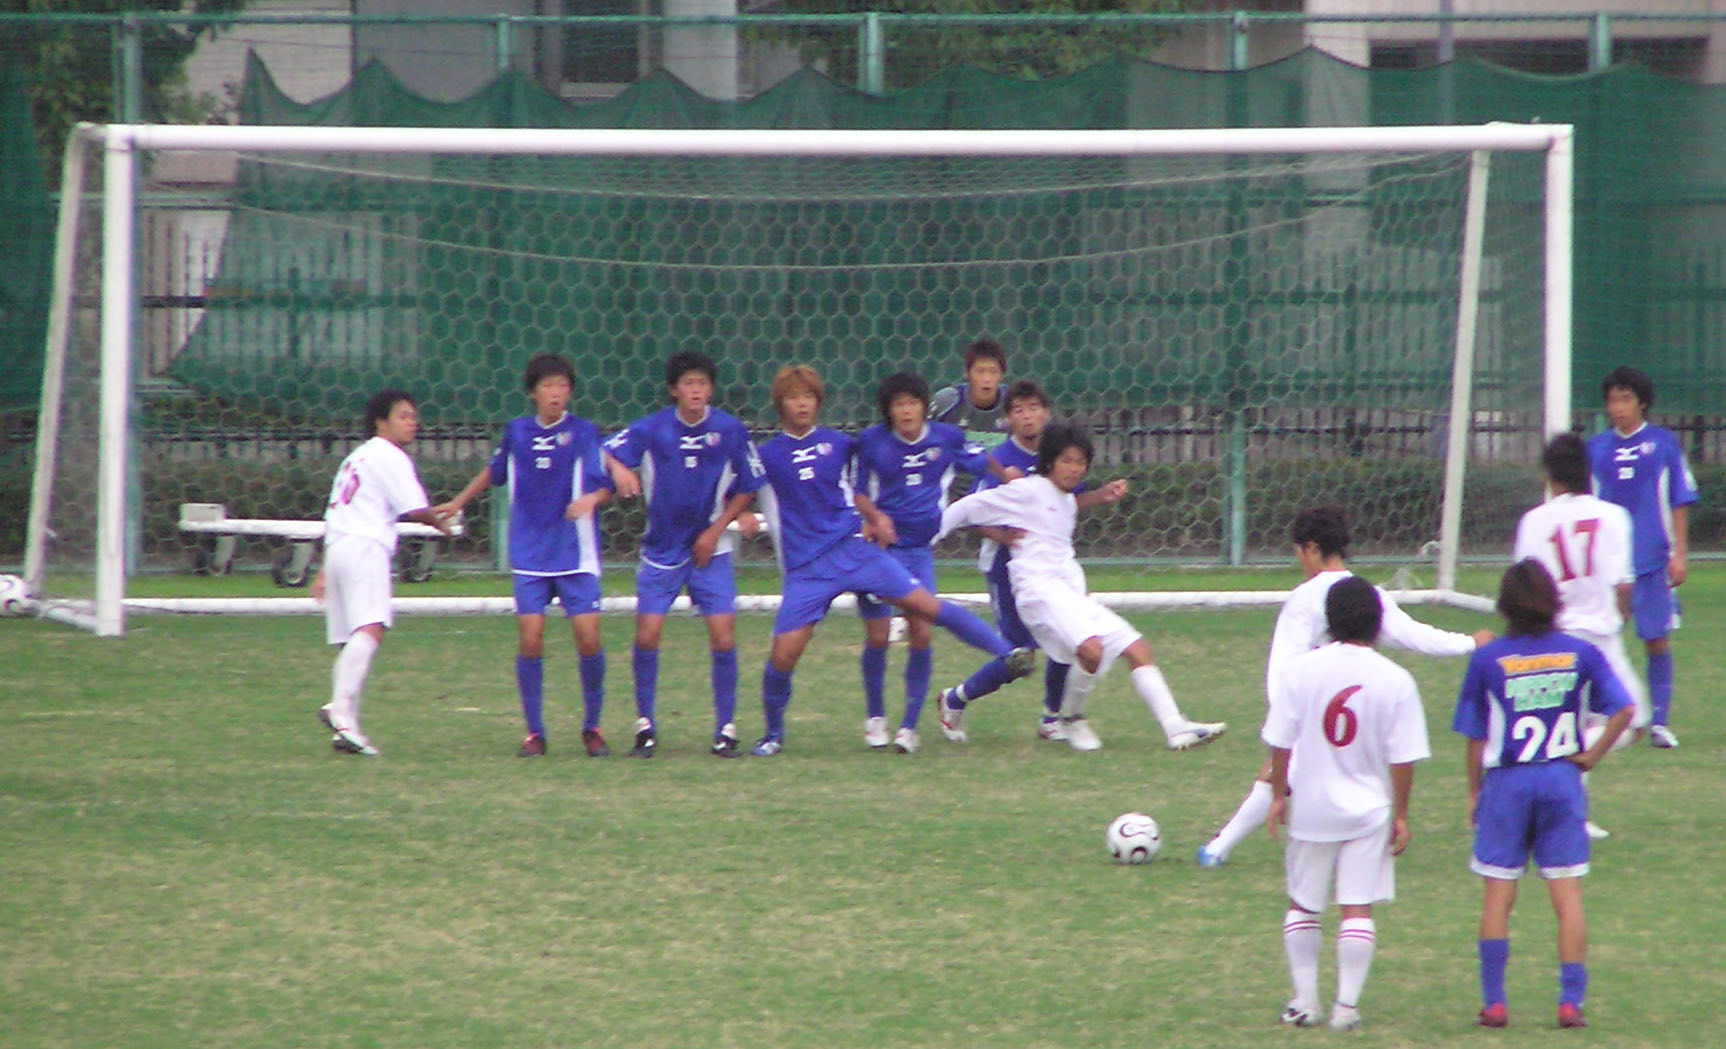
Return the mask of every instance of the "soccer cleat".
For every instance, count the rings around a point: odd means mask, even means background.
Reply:
[[[872,716],[866,719],[864,727],[864,738],[866,745],[872,749],[883,749],[887,747],[890,741],[886,725],[886,719],[882,716]]]
[[[1678,738],[1667,725],[1657,724],[1650,727],[1649,736],[1651,746],[1658,749],[1676,749],[1679,745]]]
[[[1213,741],[1225,733],[1228,726],[1224,722],[1210,723],[1188,722],[1185,729],[1170,736],[1167,743],[1169,749],[1177,751],[1189,750]]]
[[[1280,1019],[1283,1024],[1299,1027],[1316,1027],[1323,1023],[1324,1019],[1322,1012],[1315,1006],[1309,1007],[1292,1002],[1284,1009]]]
[[[1477,1026],[1499,1029],[1506,1028],[1508,1024],[1507,1005],[1501,1001],[1483,1007],[1478,1014],[1476,1022]]]
[[[892,746],[894,751],[900,754],[914,754],[919,746],[919,737],[917,731],[911,728],[901,727],[897,731],[893,739]]]
[[[1200,846],[1196,853],[1196,862],[1200,868],[1214,868],[1222,866],[1225,861],[1224,857],[1211,853],[1207,846]]]
[[[332,705],[327,704],[317,709],[317,717],[321,724],[333,733],[338,731],[334,718]]]
[[[771,737],[764,737],[755,744],[750,753],[757,757],[771,757],[780,754],[783,749],[782,741]]]
[[[652,758],[656,747],[656,729],[651,719],[644,717],[639,717],[635,724],[634,744],[628,756],[640,758]]]
[[[533,733],[527,736],[518,750],[516,756],[520,758],[526,758],[544,756],[547,752],[546,738],[541,734]]]
[[[1557,1026],[1562,1029],[1574,1029],[1586,1028],[1588,1025],[1581,1007],[1567,1002],[1560,1004],[1557,1019]]]
[[[337,730],[331,741],[332,748],[336,752],[370,757],[379,756],[380,752],[373,746],[365,736],[356,730]]]
[[[1059,717],[1044,716],[1040,721],[1038,729],[1038,738],[1047,741],[1066,741],[1067,737],[1066,731]]]
[[[716,757],[724,759],[732,759],[742,756],[734,723],[726,723],[716,735],[710,752]]]
[[[1333,1009],[1329,1024],[1330,1029],[1334,1031],[1351,1031],[1360,1029],[1362,1020],[1359,1010],[1355,1007],[1337,1004]]]
[[[1005,658],[1007,668],[1010,674],[1010,680],[1018,680],[1029,675],[1035,668],[1036,650],[1028,647],[1020,647],[1012,650]]]
[[[1099,736],[1089,724],[1088,719],[1082,716],[1076,717],[1064,717],[1062,721],[1067,741],[1073,749],[1083,752],[1092,752],[1100,749],[1102,744]]]
[[[601,732],[597,729],[584,729],[582,733],[582,740],[588,756],[592,758],[605,757],[610,755],[610,750]]]
[[[1611,832],[1597,824],[1591,820],[1585,821],[1585,831],[1588,837],[1592,840],[1603,840],[1611,837]]]
[[[938,700],[938,720],[943,735],[947,740],[957,743],[965,743],[968,737],[963,727],[965,708],[952,706],[951,701],[955,695],[955,689],[948,689],[943,691]]]

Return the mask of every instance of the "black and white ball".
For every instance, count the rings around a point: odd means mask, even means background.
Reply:
[[[1119,863],[1133,865],[1147,863],[1156,855],[1161,845],[1160,830],[1157,823],[1151,816],[1138,812],[1129,812],[1116,817],[1109,826],[1106,835],[1106,846],[1111,856]]]
[[[0,617],[15,617],[24,615],[30,611],[31,604],[27,587],[24,581],[18,576],[0,573]]]

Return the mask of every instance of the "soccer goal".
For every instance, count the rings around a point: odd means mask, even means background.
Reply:
[[[686,131],[113,125],[80,128],[68,150],[27,550],[26,578],[47,612],[117,635],[129,610],[311,611],[306,598],[144,599],[129,592],[141,574],[281,567],[281,537],[249,533],[211,553],[209,533],[181,527],[182,505],[220,505],[234,519],[315,521],[338,460],[364,436],[357,415],[372,389],[401,385],[418,397],[423,424],[414,454],[433,499],[450,495],[486,459],[502,421],[524,410],[520,369],[535,352],[565,353],[579,371],[575,408],[609,432],[663,404],[661,362],[677,349],[704,349],[721,364],[717,402],[763,432],[774,428],[767,384],[782,363],[813,363],[829,383],[823,421],[846,428],[875,422],[875,386],[888,372],[912,367],[938,387],[962,378],[962,347],[986,335],[1008,348],[1008,380],[1032,379],[1097,438],[1097,475],[1128,477],[1133,494],[1081,522],[1080,555],[1144,567],[1287,563],[1286,523],[1301,505],[1334,500],[1352,511],[1358,556],[1430,565],[1433,585],[1412,599],[1453,600],[1458,558],[1504,554],[1516,515],[1541,497],[1534,461],[1544,436],[1570,424],[1571,128],[1493,124],[1484,126],[1128,131]],[[500,520],[481,514],[438,560],[446,568],[501,566]],[[1271,601],[1281,595],[1213,593],[1200,573],[1189,592],[1108,594],[1126,607]],[[607,509],[608,559],[632,560],[640,509]],[[413,608],[488,612],[509,607],[498,599],[399,598]],[[979,589],[957,566],[944,588]]]

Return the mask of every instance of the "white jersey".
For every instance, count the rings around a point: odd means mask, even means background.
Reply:
[[[1266,671],[1266,698],[1274,692],[1275,684],[1289,660],[1331,642],[1325,612],[1325,601],[1331,586],[1353,573],[1343,569],[1318,573],[1292,590],[1280,611],[1273,631]],[[1405,612],[1384,589],[1376,587],[1382,607],[1382,619],[1378,642],[1428,656],[1459,656],[1471,654],[1476,647],[1472,635],[1447,631],[1419,622]]]
[[[404,513],[428,508],[429,501],[410,459],[401,447],[384,438],[375,436],[348,455],[339,468],[333,483],[325,514],[326,527],[325,546],[331,546],[342,537],[352,535],[374,540],[392,553],[397,547],[397,521]]]
[[[1288,834],[1304,841],[1347,841],[1371,833],[1390,818],[1394,798],[1389,767],[1431,757],[1424,713],[1416,684],[1408,671],[1368,646],[1333,642],[1289,661],[1273,693],[1261,737],[1268,746],[1291,750]]]
[[[1041,582],[1057,581],[1083,594],[1086,590],[1085,575],[1075,555],[1072,539],[1076,522],[1077,506],[1075,496],[1058,488],[1046,477],[1032,475],[998,487],[970,494],[948,505],[942,515],[939,538],[961,527],[984,525],[1016,528],[1025,534],[1013,546],[1007,569],[1014,593],[1024,593]]]
[[[1513,556],[1516,561],[1532,558],[1544,565],[1557,583],[1563,603],[1555,624],[1562,631],[1588,636],[1611,636],[1620,633],[1623,623],[1615,587],[1635,582],[1631,564],[1631,521],[1625,508],[1588,494],[1564,493],[1526,512],[1517,525]]]

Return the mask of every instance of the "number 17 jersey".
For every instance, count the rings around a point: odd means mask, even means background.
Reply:
[[[1477,650],[1471,659],[1459,695],[1452,730],[1469,739],[1485,742],[1481,765],[1487,769],[1560,761],[1580,751],[1582,715],[1590,711],[1609,717],[1632,703],[1598,649],[1586,641],[1555,630],[1536,637],[1518,635],[1501,638]]]

